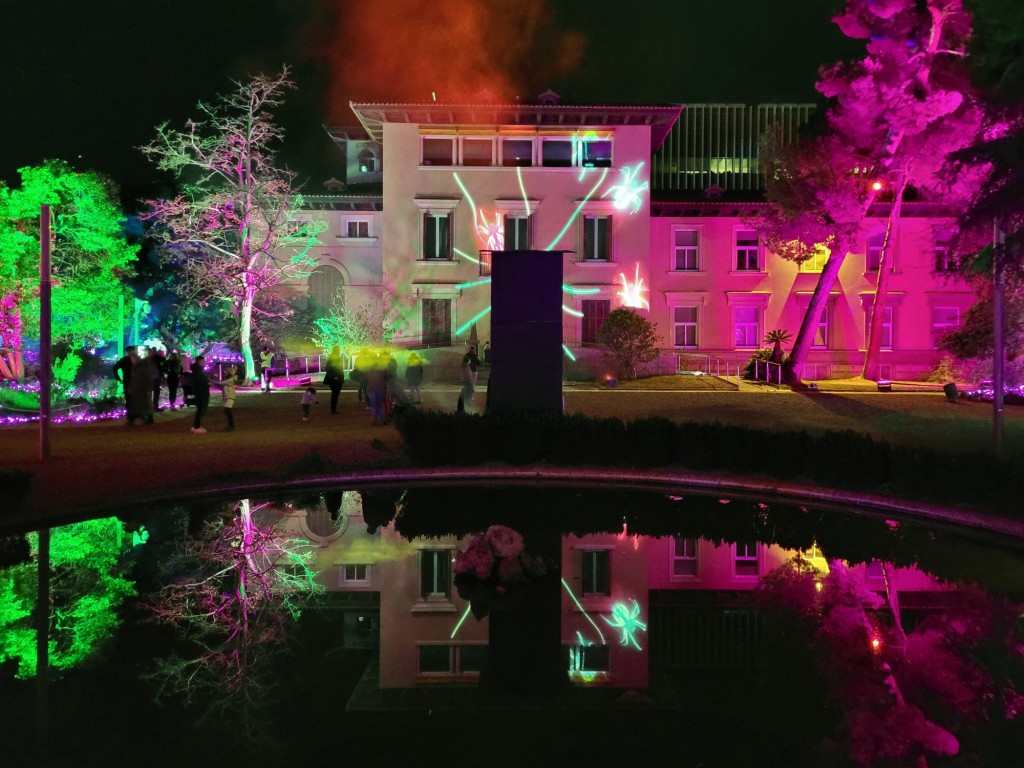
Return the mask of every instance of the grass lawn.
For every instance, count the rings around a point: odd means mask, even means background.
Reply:
[[[51,435],[51,459],[45,463],[38,460],[38,426],[0,427],[0,469],[21,468],[35,472],[33,493],[21,514],[69,512],[78,509],[113,508],[137,495],[172,494],[176,489],[218,485],[234,479],[284,478],[340,470],[407,466],[395,427],[371,427],[369,412],[357,402],[354,390],[343,391],[339,416],[329,415],[324,391],[309,423],[301,422],[300,391],[279,391],[272,394],[242,393],[235,408],[237,431],[227,433],[216,395],[206,421],[207,435],[191,435],[192,410],[158,413],[156,425],[127,428],[121,422],[53,427]],[[565,411],[599,417],[615,417],[626,421],[656,415],[675,421],[721,422],[771,430],[854,430],[896,443],[917,443],[950,450],[991,450],[991,404],[946,401],[941,393],[816,392],[760,391],[638,391],[567,387],[565,394]],[[1024,409],[1009,407],[1005,412],[1005,456],[1024,457]],[[435,387],[424,390],[424,408],[453,410],[459,391],[453,387]]]

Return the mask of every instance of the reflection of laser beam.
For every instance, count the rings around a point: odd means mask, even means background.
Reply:
[[[461,250],[457,248],[452,248],[453,252],[458,255],[476,264],[480,264],[480,261],[476,258]]]
[[[457,623],[454,628],[450,636],[450,639],[454,639],[458,631],[469,615],[471,611],[471,605],[467,603],[466,609]]]
[[[491,311],[491,307],[488,306],[468,321],[456,331],[456,336],[462,333],[472,325]]]
[[[576,208],[567,221],[562,229],[544,250],[548,251],[553,250],[558,243],[563,237],[579,214],[583,207],[596,192],[604,181],[608,172],[608,168],[604,168],[602,174],[596,183],[582,200],[577,204]]]
[[[563,586],[573,601],[586,618],[591,624],[597,632],[602,644],[603,645],[607,644],[603,634],[600,628],[593,620],[576,597],[563,577],[561,580]]]
[[[584,317],[584,313],[577,310],[571,308],[563,304],[562,307],[563,311],[566,313],[576,317]]]
[[[562,348],[566,355],[571,361],[575,362],[577,358],[573,354],[563,342]]]

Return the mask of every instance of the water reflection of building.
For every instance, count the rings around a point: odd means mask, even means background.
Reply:
[[[647,689],[653,660],[666,667],[739,668],[755,666],[762,618],[753,594],[763,576],[800,554],[824,574],[828,570],[827,554],[814,548],[803,553],[754,541],[718,543],[700,538],[632,535],[626,530],[619,533],[563,537],[561,551],[562,597],[561,640],[567,652],[569,677],[575,684]],[[389,525],[371,533],[365,521],[360,493],[348,491],[334,515],[323,504],[291,508],[287,526],[318,545],[315,567],[328,593],[328,606],[343,613],[346,648],[380,647],[379,682],[381,689],[476,683],[485,660],[488,637],[487,619],[476,621],[453,585],[453,557],[467,542],[455,536],[406,540]],[[931,607],[945,588],[938,580],[912,567],[892,569],[888,585],[897,590],[906,610]],[[850,568],[856,579],[870,591],[884,593],[886,576],[878,562]]]

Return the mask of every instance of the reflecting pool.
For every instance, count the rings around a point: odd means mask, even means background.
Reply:
[[[111,517],[0,539],[0,708],[10,731],[3,748],[12,765],[274,765],[307,761],[376,765],[415,764],[536,765],[808,765],[1010,765],[1024,739],[1024,563],[1019,542],[992,541],[979,534],[843,512],[670,491],[486,485],[329,488],[297,496],[194,503],[124,519]],[[47,605],[47,644],[39,643],[40,600]]]

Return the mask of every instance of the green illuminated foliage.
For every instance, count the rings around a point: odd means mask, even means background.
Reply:
[[[54,342],[64,341],[76,347],[115,338],[119,328],[118,297],[124,293],[121,280],[136,258],[137,246],[128,244],[123,228],[124,216],[118,206],[116,189],[108,179],[94,172],[78,172],[62,161],[47,161],[43,166],[20,168],[21,186],[15,189],[0,184],[0,295],[5,298],[0,304],[0,346],[20,349],[22,335],[37,335],[38,314],[40,205],[49,204],[53,213],[51,259],[53,279],[52,304],[52,333]]]
[[[55,670],[68,670],[93,660],[113,635],[120,622],[118,611],[126,598],[135,594],[133,583],[124,577],[120,559],[122,548],[122,524],[117,518],[111,517],[54,528],[51,534],[50,559],[50,588],[52,607],[50,618],[49,664]],[[18,662],[18,677],[26,678],[34,676],[36,671],[36,631],[32,620],[37,592],[37,562],[32,562],[0,570],[0,662],[12,658]],[[38,550],[38,536],[34,533],[28,536],[34,555]]]

